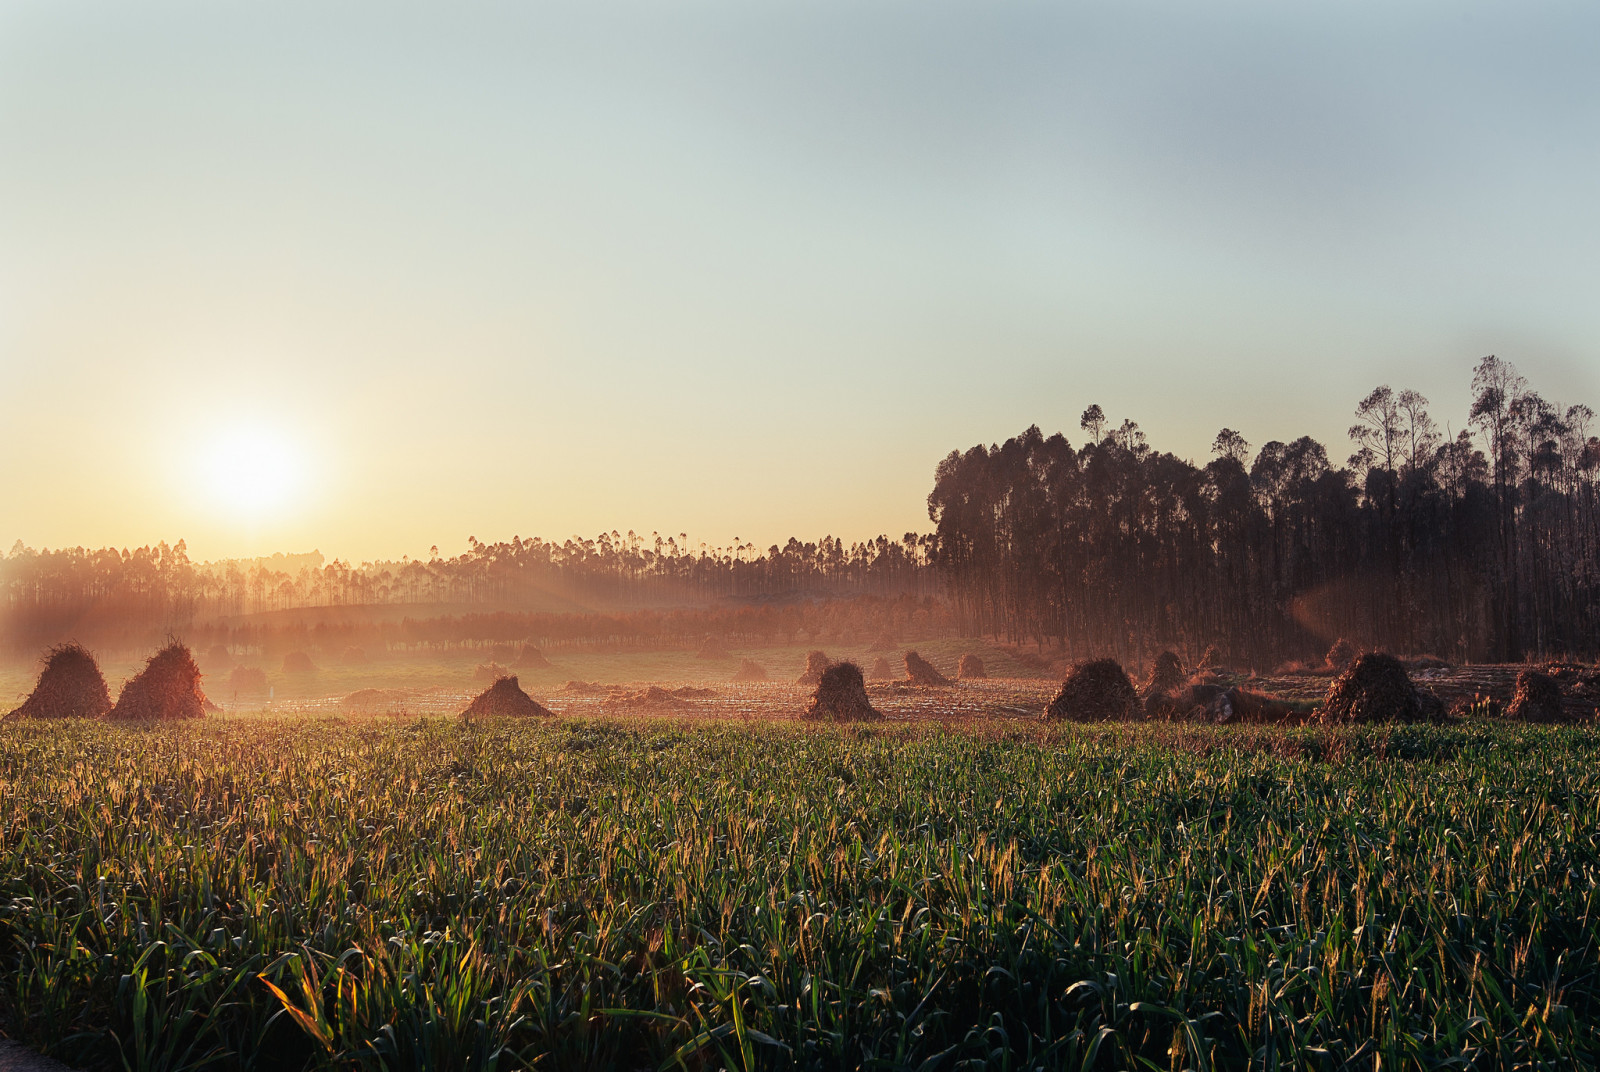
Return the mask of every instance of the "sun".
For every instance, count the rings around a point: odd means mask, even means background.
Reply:
[[[240,518],[261,519],[285,511],[293,505],[303,490],[307,475],[303,452],[293,440],[281,430],[260,423],[239,423],[226,426],[208,439],[203,447],[202,476],[206,496],[214,505]]]

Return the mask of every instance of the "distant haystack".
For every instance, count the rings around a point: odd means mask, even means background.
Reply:
[[[904,654],[904,664],[908,679],[914,684],[933,686],[948,686],[953,683],[941,673],[915,650],[910,650]]]
[[[282,662],[282,670],[287,673],[300,673],[315,672],[317,668],[307,653],[301,650],[295,650],[284,654]]]
[[[886,656],[881,655],[874,661],[869,677],[874,680],[888,680],[894,678],[895,673],[892,665]]]
[[[67,717],[100,718],[112,709],[112,704],[105,680],[91,652],[78,643],[65,643],[49,649],[45,656],[42,670],[35,688],[24,703],[7,716],[11,718],[60,718]]]
[[[144,670],[124,684],[118,699],[106,716],[112,720],[127,721],[150,721],[201,718],[210,704],[200,687],[201,673],[188,648],[180,642],[172,641],[150,657]]]
[[[962,680],[987,679],[986,667],[979,656],[968,653],[961,656],[958,662],[957,677]]]
[[[873,708],[865,690],[862,672],[856,664],[846,661],[829,666],[821,675],[810,705],[802,715],[803,719],[825,721],[874,721],[882,718],[882,714]]]
[[[1337,639],[1325,656],[1325,661],[1328,667],[1337,673],[1342,672],[1350,667],[1360,653],[1356,647],[1348,640],[1342,637]]]
[[[768,680],[768,674],[765,668],[760,664],[751,659],[745,658],[740,660],[740,665],[731,679],[736,682],[752,682]]]
[[[518,646],[515,663],[518,668],[533,669],[542,669],[549,668],[551,664],[540,648],[531,641],[526,641]]]
[[[696,654],[694,658],[706,660],[727,660],[733,657],[720,638],[713,636],[707,636]]]
[[[1416,687],[1411,681],[1402,663],[1392,655],[1382,652],[1368,652],[1361,655],[1331,683],[1322,708],[1322,721],[1338,723],[1411,722],[1442,719],[1444,712],[1442,703],[1430,692]]]
[[[475,684],[489,684],[510,676],[510,672],[508,668],[497,662],[492,661],[486,664],[480,664],[475,667],[472,676]]]
[[[684,686],[671,690],[672,695],[681,699],[707,699],[716,697],[718,693],[714,689],[694,686]]]
[[[615,691],[615,687],[603,685],[599,683],[576,680],[569,680],[563,686],[563,691],[577,695],[598,696],[608,695]]]
[[[364,665],[369,661],[367,653],[363,647],[351,645],[344,648],[341,654],[341,662],[346,665]]]
[[[265,671],[258,667],[236,666],[228,677],[228,685],[236,693],[264,693],[268,691],[269,681]]]
[[[213,644],[206,652],[203,658],[205,663],[212,667],[224,668],[232,665],[232,657],[227,647],[222,644]]]
[[[659,686],[652,685],[641,691],[614,697],[614,702],[623,705],[637,707],[666,707],[679,705],[682,700],[671,692]]]
[[[1045,710],[1045,719],[1084,722],[1118,721],[1132,719],[1138,710],[1138,696],[1127,674],[1115,660],[1107,658],[1079,663],[1070,670],[1058,694]]]
[[[823,674],[832,663],[823,651],[814,650],[808,653],[805,670],[797,680],[797,684],[815,686],[819,684]]]
[[[340,704],[347,710],[368,713],[393,710],[406,699],[407,695],[403,689],[364,688],[344,697]]]
[[[1568,721],[1564,706],[1562,690],[1558,682],[1548,674],[1531,668],[1526,668],[1520,671],[1516,680],[1515,693],[1506,711],[1507,717],[1516,721],[1535,723],[1558,723]]]
[[[1180,659],[1176,654],[1170,651],[1163,651],[1156,658],[1143,690],[1146,695],[1168,693],[1184,684],[1187,677]]]
[[[897,649],[899,642],[897,637],[891,632],[887,630],[878,634],[868,648],[868,651],[873,653],[884,652],[891,652]]]
[[[485,691],[475,698],[461,714],[464,719],[476,717],[551,717],[553,713],[533,699],[521,689],[516,676],[507,676],[498,679]]]

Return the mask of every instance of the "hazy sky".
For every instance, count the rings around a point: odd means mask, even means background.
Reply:
[[[605,4],[79,3],[0,3],[0,541],[55,546],[185,539],[199,558],[305,549],[358,558],[459,550],[467,539],[638,530],[760,542],[924,530],[932,468],[948,450],[1002,439],[1034,423],[1080,443],[1077,416],[1089,402],[1142,423],[1154,446],[1202,461],[1219,426],[1239,428],[1252,443],[1313,433],[1342,460],[1353,404],[1378,382],[1418,388],[1459,429],[1472,365],[1490,351],[1514,362],[1549,399],[1600,403],[1600,5],[1585,3],[675,3]]]

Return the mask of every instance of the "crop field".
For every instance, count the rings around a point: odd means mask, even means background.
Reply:
[[[1048,727],[1037,722],[882,724],[869,728],[639,719],[532,722],[225,716],[194,724],[132,730],[98,723],[8,724],[0,729],[0,1002],[5,1033],[81,1067],[145,1069],[454,1068],[1315,1068],[1570,1067],[1600,1056],[1600,737],[1592,730],[1467,723],[1447,728]]]

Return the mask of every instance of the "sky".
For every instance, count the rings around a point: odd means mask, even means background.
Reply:
[[[468,540],[654,530],[718,544],[925,532],[933,468],[946,453],[1039,427],[1081,443],[1078,416],[1090,402],[1141,424],[1153,446],[1203,463],[1223,425],[1260,444],[1311,433],[1342,460],[1355,403],[1380,382],[1423,391],[1441,425],[1463,426],[1472,366],[1488,352],[1513,362],[1549,400],[1600,406],[1600,5],[1585,3],[706,2],[658,3],[0,2],[0,546],[136,546],[183,538],[197,559],[312,550],[353,560],[459,552]]]

